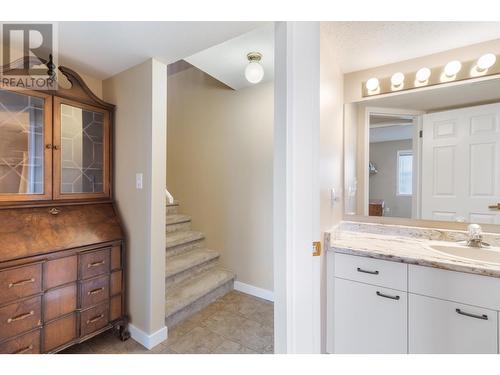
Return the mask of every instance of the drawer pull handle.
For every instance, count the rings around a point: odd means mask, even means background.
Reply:
[[[29,312],[24,314],[18,315],[18,316],[7,319],[7,323],[11,324],[10,323],[22,320],[31,316],[34,315],[34,311],[32,310]]]
[[[377,291],[376,294],[381,297],[395,300],[399,300],[400,298],[400,296],[399,295],[393,296],[381,293],[382,292]]]
[[[103,316],[105,315],[101,314],[93,318],[86,321],[87,326],[88,325],[96,322],[105,317]]]
[[[16,287],[17,286],[22,286],[27,284],[34,283],[35,282],[35,278],[31,278],[29,279],[21,280],[16,282],[10,283],[9,282],[8,288]]]
[[[357,270],[358,272],[370,274],[374,275],[378,275],[379,273],[379,271],[371,271],[362,269],[358,267]]]
[[[458,314],[463,315],[465,316],[474,318],[484,320],[488,320],[488,316],[484,314],[480,315],[478,314],[474,314],[465,312],[458,308],[457,307],[456,311]]]
[[[30,346],[17,350],[19,351],[16,351],[12,354],[23,354],[29,352],[33,349],[33,345],[28,345]]]
[[[96,262],[95,262],[88,264],[88,268],[91,268],[99,266],[105,264],[105,260],[100,261]]]
[[[88,293],[89,297],[91,295],[93,295],[103,292],[105,288],[104,287],[100,287],[102,288],[98,288],[90,291]]]

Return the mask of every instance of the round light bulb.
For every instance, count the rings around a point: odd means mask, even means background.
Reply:
[[[462,65],[459,60],[454,60],[445,65],[444,72],[447,77],[452,77],[456,75],[461,69]]]
[[[483,71],[488,69],[495,64],[496,60],[496,56],[492,53],[488,53],[483,55],[479,58],[477,62],[477,66],[478,70]]]
[[[394,74],[393,74],[391,78],[391,82],[393,86],[397,87],[401,85],[404,81],[405,77],[404,73],[398,72]]]
[[[264,70],[261,64],[257,61],[250,61],[246,68],[245,69],[245,76],[247,80],[251,83],[255,84],[260,82],[263,79],[264,75]]]
[[[429,78],[431,74],[431,70],[425,66],[417,71],[416,76],[417,81],[421,83],[426,82]]]
[[[366,85],[365,86],[368,91],[375,91],[379,86],[379,80],[376,78],[370,78],[366,83]]]

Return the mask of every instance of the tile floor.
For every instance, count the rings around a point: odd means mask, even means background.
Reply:
[[[184,354],[197,354],[215,353],[220,354],[246,354],[273,353],[273,303],[236,291],[232,291],[208,306],[187,320],[182,322],[170,330],[168,340],[149,351],[132,339],[122,342],[110,332],[105,333],[83,343],[72,347],[62,352],[69,354]]]

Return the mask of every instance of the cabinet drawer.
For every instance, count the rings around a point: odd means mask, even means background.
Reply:
[[[446,354],[460,354],[475,353],[480,354],[497,353],[497,312],[473,306],[456,303],[423,296],[410,294],[409,299],[409,353]]]
[[[428,267],[409,265],[409,292],[428,296],[487,308],[495,310],[500,310],[500,278],[496,278],[466,273],[451,271]]]
[[[108,324],[109,320],[109,304],[107,303],[92,308],[85,311],[81,312],[80,326],[81,338],[100,329],[104,327]]]
[[[42,291],[42,267],[41,263],[0,271],[0,305],[6,303],[25,297],[39,293]]]
[[[394,289],[405,291],[407,290],[407,265],[401,263],[386,261],[364,257],[348,255],[347,254],[335,253],[335,276],[338,277]]]
[[[85,279],[110,272],[110,248],[100,250],[86,253],[84,253],[79,255],[79,279]]]
[[[49,261],[44,264],[44,288],[48,289],[52,288],[69,283],[77,280],[77,273],[78,269],[77,264],[77,255],[69,257],[66,257]]]
[[[75,282],[66,286],[51,290],[45,293],[44,298],[44,321],[46,322],[59,317],[70,313],[76,310],[77,306],[77,286]]]
[[[109,275],[102,276],[82,282],[81,289],[81,308],[83,309],[91,307],[104,301],[109,298]]]
[[[49,352],[71,342],[77,338],[77,324],[76,313],[72,314],[64,317],[51,322],[45,325],[44,330],[44,343],[43,347],[45,352]]]
[[[35,328],[41,325],[41,297],[36,297],[28,299],[16,303],[10,304],[0,308],[0,340],[12,337]]]
[[[334,353],[378,354],[383,353],[403,354],[407,352],[407,293],[392,289],[383,288],[343,279],[335,279],[334,328]]]
[[[40,354],[40,330],[35,331],[31,332],[7,341],[1,344],[0,345],[0,354]]]
[[[111,292],[110,293],[112,296],[118,294],[122,292],[122,272],[120,271],[116,271],[111,273],[110,280],[110,288]]]
[[[114,321],[122,316],[122,298],[121,294],[116,296],[112,297],[110,301],[110,321]]]
[[[121,246],[114,246],[111,251],[111,270],[115,270],[120,269],[122,268],[121,251]]]

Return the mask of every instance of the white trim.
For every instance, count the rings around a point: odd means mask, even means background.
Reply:
[[[149,335],[140,329],[129,323],[128,327],[132,338],[139,343],[149,350],[150,350],[164,341],[168,338],[168,328],[164,327],[150,335]]]
[[[319,220],[320,216],[319,162],[320,120],[320,22],[275,22],[275,80],[274,84],[275,96],[273,195],[273,223],[274,293],[275,297],[274,312],[275,353],[321,353],[321,257],[312,257],[312,243],[321,239]]]
[[[273,291],[254,286],[254,285],[247,284],[239,281],[235,281],[234,284],[234,289],[241,292],[257,297],[273,302],[274,302],[274,293]]]

